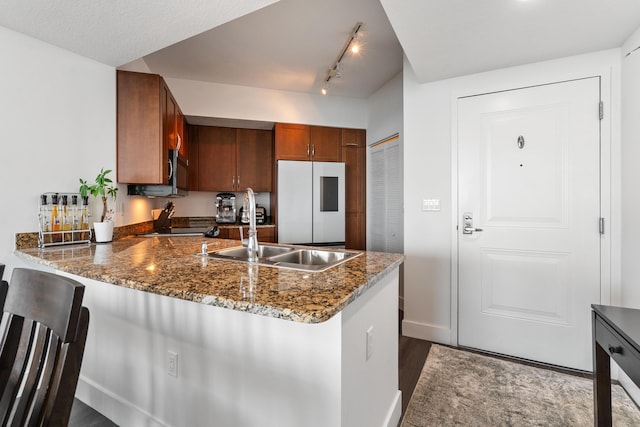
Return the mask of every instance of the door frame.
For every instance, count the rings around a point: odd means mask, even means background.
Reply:
[[[472,83],[466,88],[461,88],[453,92],[451,98],[452,117],[451,142],[451,198],[452,202],[451,221],[451,279],[450,288],[451,296],[450,341],[452,345],[458,346],[458,270],[459,266],[458,249],[458,228],[459,224],[458,203],[458,98],[481,95],[594,77],[600,77],[600,98],[603,103],[603,117],[600,121],[600,213],[605,223],[605,232],[601,237],[600,262],[601,304],[620,304],[621,285],[620,276],[620,250],[612,248],[612,242],[620,243],[620,203],[619,199],[620,187],[619,167],[615,171],[610,167],[613,160],[619,165],[620,159],[619,89],[612,91],[612,68],[605,68],[591,72],[583,72],[542,73],[537,77],[532,75],[524,79],[517,77],[508,83],[500,83],[497,78],[488,84],[481,82]],[[597,114],[597,106],[594,106],[594,114]],[[612,144],[612,139],[616,141],[615,148]],[[611,126],[615,119],[616,126]]]

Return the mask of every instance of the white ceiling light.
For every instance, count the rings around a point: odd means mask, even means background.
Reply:
[[[360,40],[360,31],[364,23],[358,22],[355,26],[344,47],[340,53],[332,67],[327,70],[327,75],[324,81],[322,92],[323,96],[327,94],[330,81],[335,78],[340,78],[342,75],[341,62],[349,49],[354,54],[358,54],[360,47],[359,38]]]

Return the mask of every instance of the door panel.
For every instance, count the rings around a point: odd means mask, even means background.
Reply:
[[[566,254],[527,251],[483,250],[482,255],[482,313],[534,321],[542,321],[567,325],[569,312],[568,307],[569,286],[568,261]]]
[[[466,346],[578,369],[591,370],[590,329],[590,304],[600,302],[600,237],[598,223],[600,214],[599,169],[600,158],[598,105],[600,78],[586,79],[458,99],[459,188],[458,279],[459,293],[459,344]],[[466,214],[473,217],[473,228],[482,229],[468,234],[463,233],[463,218]]]
[[[567,193],[568,187],[567,140],[566,127],[561,124],[568,122],[567,105],[554,105],[543,108],[522,109],[517,111],[503,111],[487,114],[482,118],[483,134],[486,139],[480,145],[483,169],[481,173],[485,180],[486,196],[484,207],[487,223],[495,226],[516,227],[566,227],[568,202]],[[518,139],[521,135],[524,145],[522,149],[517,147]]]

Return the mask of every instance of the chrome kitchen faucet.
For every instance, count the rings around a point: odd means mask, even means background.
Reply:
[[[253,191],[251,188],[247,188],[244,196],[245,200],[248,204],[249,214],[249,226],[247,244],[247,253],[249,262],[258,262],[258,242],[257,238],[256,215],[255,196]],[[242,241],[242,226],[240,226],[240,236]]]

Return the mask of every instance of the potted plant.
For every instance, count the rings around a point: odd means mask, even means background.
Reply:
[[[97,176],[94,184],[90,185],[80,177],[80,186],[79,191],[84,203],[89,194],[97,198],[101,197],[103,207],[100,222],[94,222],[95,238],[96,242],[111,242],[113,234],[112,211],[108,209],[107,201],[109,196],[115,200],[118,188],[112,185],[112,180],[106,176],[113,171],[109,169],[105,171],[103,167]]]

